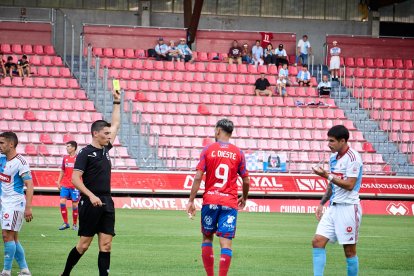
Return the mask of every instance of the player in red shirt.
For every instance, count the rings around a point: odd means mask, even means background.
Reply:
[[[248,195],[250,181],[246,167],[245,157],[242,151],[228,142],[234,129],[233,122],[227,119],[222,119],[217,122],[215,129],[215,136],[216,142],[204,148],[201,154],[199,163],[186,210],[190,218],[195,215],[196,211],[194,200],[200,187],[204,172],[206,172],[205,191],[203,195],[203,204],[201,212],[202,252],[202,256],[204,267],[208,276],[214,275],[214,257],[212,245],[214,233],[220,238],[221,254],[219,269],[219,276],[226,276],[230,266],[232,254],[232,240],[235,236],[238,208],[244,209]],[[243,179],[243,195],[238,199],[238,187],[237,183],[238,175]]]
[[[64,222],[59,228],[59,230],[64,230],[70,228],[68,221],[67,209],[66,204],[66,200],[72,200],[72,213],[73,221],[72,230],[78,230],[77,222],[78,214],[78,204],[80,196],[79,192],[73,185],[71,180],[72,178],[72,174],[76,158],[76,154],[77,144],[75,141],[70,141],[66,143],[66,149],[68,154],[63,157],[62,165],[59,177],[57,181],[57,185],[60,192],[60,209],[62,217]]]

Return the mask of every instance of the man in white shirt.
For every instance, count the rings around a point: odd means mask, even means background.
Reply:
[[[295,65],[297,65],[299,63],[299,59],[300,57],[302,61],[302,65],[307,64],[308,64],[308,55],[310,55],[312,54],[312,50],[309,40],[308,42],[308,37],[307,35],[303,35],[302,39],[298,41],[297,50],[296,61]]]
[[[330,60],[330,68],[333,82],[334,81],[338,81],[339,79],[340,59],[341,50],[338,46],[337,48],[337,41],[333,41],[333,46],[330,50],[331,59]]]
[[[288,64],[288,57],[285,49],[283,44],[279,44],[278,48],[275,50],[276,60],[276,65],[278,68],[279,64]]]
[[[284,64],[283,64],[281,69],[279,71],[279,76],[282,75],[286,81],[286,85],[289,86],[293,85],[292,84],[292,83],[289,78],[288,75],[289,77],[288,64],[286,63]]]
[[[155,47],[156,56],[156,60],[171,60],[170,56],[168,55],[169,49],[168,45],[164,44],[164,41],[162,37],[161,36],[158,40],[158,44]]]
[[[329,96],[331,91],[331,83],[330,83],[327,75],[323,75],[322,81],[318,84],[317,89],[318,87],[319,96]]]
[[[328,242],[335,243],[336,241],[343,246],[347,264],[347,276],[358,276],[359,262],[356,249],[362,215],[359,196],[359,192],[362,180],[363,163],[359,153],[348,146],[349,133],[348,129],[342,125],[335,125],[327,132],[328,140],[328,146],[332,153],[329,160],[330,172],[325,171],[322,167],[313,167],[313,173],[326,179],[329,183],[318,207],[315,213],[316,217],[319,222],[316,232],[312,241],[313,251],[313,268],[315,276],[319,276],[323,275],[326,262],[326,253],[325,248]],[[323,215],[322,213],[324,205],[329,200],[330,202],[329,206]]]
[[[285,77],[283,75],[279,74],[279,79],[278,77],[276,85],[277,87],[277,91],[280,96],[285,97],[286,95],[286,82],[287,84]]]
[[[264,64],[263,55],[263,49],[260,45],[260,40],[256,40],[256,44],[252,47],[252,60],[255,66],[260,65],[258,64],[262,65]]]
[[[183,56],[183,61],[192,63],[193,61],[194,63],[193,55],[192,51],[188,45],[187,46],[186,39],[181,37],[179,45],[177,47],[181,52],[181,53]]]

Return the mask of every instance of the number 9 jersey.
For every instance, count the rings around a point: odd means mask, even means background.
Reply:
[[[239,148],[232,144],[219,141],[205,147],[201,154],[199,163],[196,169],[206,173],[205,187],[205,191],[203,195],[203,205],[208,204],[221,205],[237,209],[238,191],[238,184],[237,186],[238,175],[243,178],[248,176],[248,172],[246,168],[246,163],[244,153]]]

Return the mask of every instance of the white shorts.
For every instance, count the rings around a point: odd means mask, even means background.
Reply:
[[[330,67],[331,71],[333,69],[339,69],[340,67],[340,60],[339,56],[332,56],[330,60]]]
[[[24,211],[14,209],[10,209],[3,206],[1,214],[2,216],[1,225],[2,223],[2,229],[5,230],[9,230],[17,232],[19,232],[22,226],[24,217]]]
[[[329,242],[334,243],[338,241],[339,244],[356,244],[358,240],[359,228],[361,223],[362,215],[362,210],[360,204],[336,204],[329,207],[322,217],[317,227],[316,234],[323,236],[329,239]]]

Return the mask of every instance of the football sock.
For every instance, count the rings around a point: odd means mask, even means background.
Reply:
[[[354,257],[345,259],[347,260],[347,275],[350,276],[356,276],[358,275],[358,271],[359,265],[358,256],[354,256]]]
[[[16,249],[14,258],[15,258],[18,264],[20,269],[27,269],[28,267],[25,257],[25,253],[24,249],[20,243],[18,242],[16,242]]]
[[[219,276],[226,276],[228,272],[230,266],[232,255],[232,250],[228,248],[222,248],[221,251],[220,263],[219,268]]]
[[[76,248],[75,246],[70,252],[68,256],[64,271],[62,274],[62,276],[69,276],[73,268],[77,263],[82,256],[84,254],[80,254]]]
[[[15,241],[4,242],[4,270],[11,271],[12,267],[12,264],[16,250],[16,245]]]
[[[314,276],[323,276],[326,262],[326,250],[323,248],[313,248],[313,266]]]
[[[61,213],[64,223],[68,224],[67,209],[66,204],[60,204],[60,209]]]
[[[98,256],[98,260],[99,276],[105,276],[109,275],[110,261],[110,252],[104,252],[100,251]]]
[[[77,224],[78,214],[78,207],[74,208],[72,208],[73,224]]]
[[[202,258],[205,270],[207,274],[207,276],[213,276],[214,274],[214,257],[212,243],[202,243]]]

